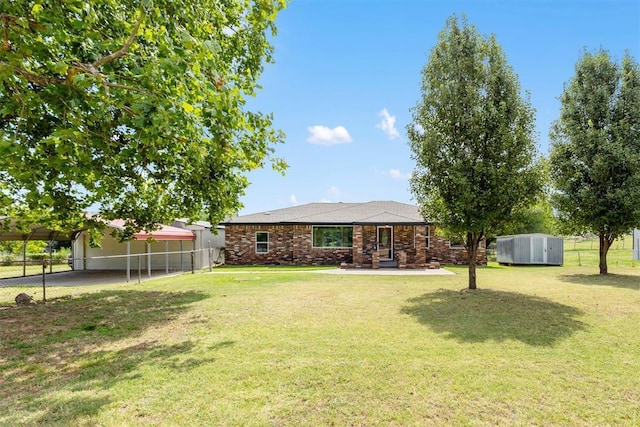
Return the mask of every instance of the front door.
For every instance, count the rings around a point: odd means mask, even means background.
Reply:
[[[377,234],[378,234],[377,239],[378,252],[380,260],[393,260],[393,228],[389,226],[379,226]]]

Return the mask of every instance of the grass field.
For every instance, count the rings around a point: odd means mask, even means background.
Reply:
[[[24,268],[18,261],[12,265],[0,265],[0,279],[16,277],[21,277],[24,275],[30,276],[37,275],[41,275],[43,270],[41,263],[30,261]],[[53,272],[70,271],[70,268],[65,261],[55,263],[46,267],[46,273]]]
[[[240,425],[245,426],[354,425],[640,425],[640,266],[620,259],[606,278],[597,275],[597,263],[559,267],[502,267],[493,264],[478,270],[479,291],[466,292],[466,268],[454,267],[452,276],[338,276],[288,268],[226,269],[135,284],[92,287],[70,297],[28,307],[0,307],[0,425]]]

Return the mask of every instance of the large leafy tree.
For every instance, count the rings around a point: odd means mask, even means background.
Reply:
[[[484,38],[463,18],[461,26],[453,15],[448,20],[422,72],[422,98],[413,110],[413,122],[407,126],[409,140],[416,166],[410,182],[412,191],[426,218],[434,221],[444,228],[449,236],[462,238],[469,258],[469,289],[476,289],[476,258],[479,245],[483,238],[503,228],[511,219],[514,214],[528,207],[540,193],[543,181],[543,170],[538,164],[536,145],[534,139],[534,112],[528,99],[521,96],[518,80],[494,36]]]
[[[274,167],[282,171],[286,164],[273,156],[273,145],[283,140],[281,132],[272,128],[272,116],[247,109],[245,98],[256,95],[257,82],[265,63],[272,61],[272,47],[267,38],[276,31],[274,20],[286,0],[98,0],[89,2],[77,0],[14,0],[0,2],[0,196],[3,214],[18,210],[36,212],[41,222],[77,221],[88,208],[97,209],[100,219],[122,218],[128,220],[127,233],[178,217],[197,218],[204,210],[214,224],[240,208],[239,198],[248,184],[245,172],[262,166],[270,158]]]
[[[600,50],[593,53],[585,52],[575,67],[575,75],[565,87],[561,99],[561,115],[553,124],[550,134],[552,143],[551,160],[551,173],[556,191],[553,202],[564,224],[573,232],[591,231],[598,234],[600,243],[599,252],[599,274],[608,274],[607,255],[610,246],[617,237],[630,232],[633,227],[640,225],[640,71],[637,64],[628,53],[619,64],[612,60],[607,50]]]

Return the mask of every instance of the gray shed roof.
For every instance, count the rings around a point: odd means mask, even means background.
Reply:
[[[240,224],[329,224],[335,225],[350,224],[390,224],[418,225],[427,223],[422,217],[417,206],[390,201],[373,201],[364,203],[313,203],[270,211],[234,217],[222,223],[227,225]]]

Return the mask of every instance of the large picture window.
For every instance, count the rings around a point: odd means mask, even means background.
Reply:
[[[256,232],[256,243],[255,252],[258,253],[268,253],[269,240],[269,236],[268,232]]]
[[[349,226],[313,226],[313,248],[351,248],[353,245],[353,227]]]

